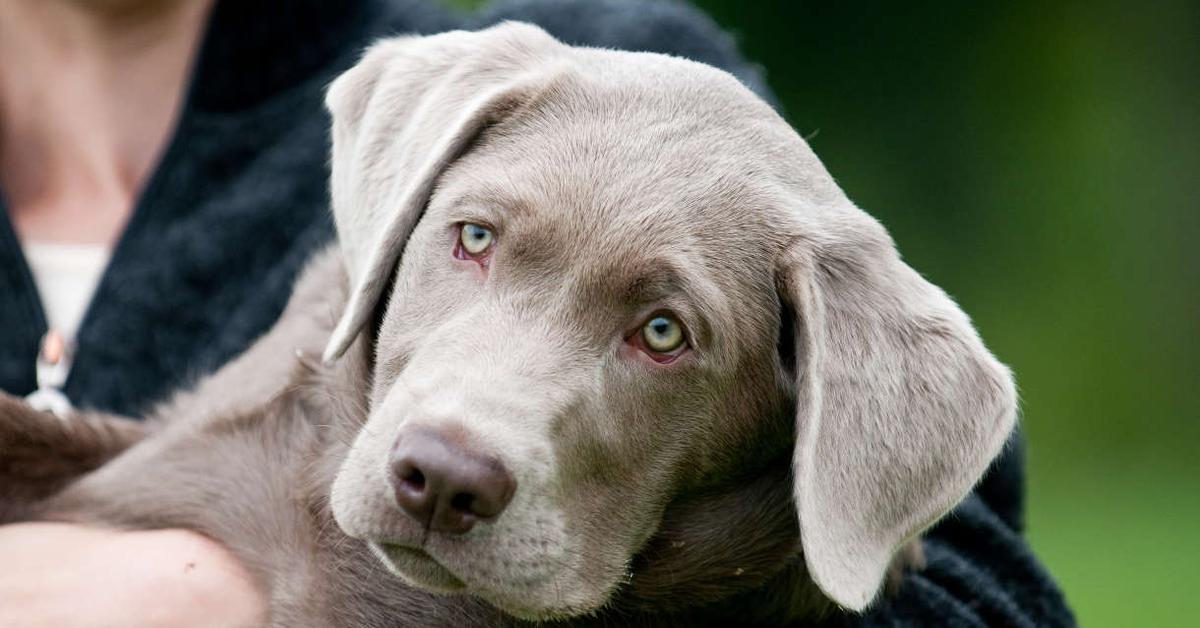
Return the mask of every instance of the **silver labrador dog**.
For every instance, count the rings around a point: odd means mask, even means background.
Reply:
[[[1014,384],[952,300],[902,262],[884,228],[850,202],[803,140],[768,106],[723,71],[673,57],[568,47],[533,26],[510,23],[482,31],[382,40],[327,91],[333,121],[332,198],[340,245],[311,262],[279,324],[246,354],[139,423],[85,414],[62,423],[7,399],[0,403],[0,520],[64,519],[136,528],[181,525],[225,543],[254,573],[271,599],[271,623],[278,626],[672,625],[783,624],[863,610],[904,567],[920,563],[918,536],[971,490],[1014,426]]]

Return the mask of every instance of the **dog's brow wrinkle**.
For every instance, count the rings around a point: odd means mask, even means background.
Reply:
[[[627,302],[648,302],[661,299],[671,294],[688,292],[689,283],[670,266],[665,266],[661,269],[641,272],[628,281],[624,293]]]
[[[476,209],[485,208],[502,214],[506,217],[517,217],[531,213],[533,204],[526,199],[516,195],[506,186],[498,186],[493,184],[481,183],[454,197],[450,204],[451,207]]]

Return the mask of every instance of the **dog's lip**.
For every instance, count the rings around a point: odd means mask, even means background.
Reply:
[[[382,551],[388,554],[398,554],[419,559],[437,562],[430,554],[423,549],[418,547],[413,547],[409,545],[392,541],[377,541],[376,543]]]
[[[473,586],[470,582],[461,578],[452,570],[420,546],[393,539],[380,538],[368,542],[376,554],[391,564],[393,569],[400,571],[405,579],[421,588],[429,587],[429,582],[420,576],[420,572],[435,571],[438,579],[446,578],[437,588],[445,592],[470,592],[510,615],[528,621],[540,622],[574,617],[589,612],[589,608],[575,608],[570,606],[547,608],[529,607],[518,598],[492,591],[490,587]],[[418,566],[415,573],[411,568],[414,564]],[[401,569],[399,565],[405,565],[408,569]]]
[[[390,560],[414,562],[436,569],[453,580],[450,589],[468,590],[469,586],[452,571],[422,548],[401,543],[385,541],[374,541],[373,545]],[[569,618],[581,614],[581,611],[569,608],[531,608],[507,598],[499,598],[481,590],[476,590],[474,593],[509,614],[524,620],[537,622]],[[414,576],[410,572],[409,577]]]
[[[453,571],[422,548],[392,541],[376,541],[371,543],[394,567],[399,568],[399,564],[410,564],[415,563],[421,566],[423,570],[433,570],[439,574],[439,579],[444,578],[443,588],[462,589],[467,585]],[[412,570],[403,570],[407,572]]]

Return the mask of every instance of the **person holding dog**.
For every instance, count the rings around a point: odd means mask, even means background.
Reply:
[[[332,236],[327,207],[327,121],[320,103],[325,86],[373,37],[398,32],[428,33],[515,17],[539,21],[573,43],[679,53],[725,68],[764,94],[760,76],[738,56],[729,38],[692,10],[674,3],[582,2],[514,2],[466,19],[419,1],[374,2],[159,0],[13,0],[0,5],[0,207],[0,389],[61,411],[63,403],[132,415],[236,355],[274,322],[305,259]],[[183,530],[124,532],[46,523],[1,526],[0,625],[258,625],[268,611],[250,576],[222,547],[201,535]],[[1070,617],[1054,587],[1019,539],[1002,539],[1025,554],[1013,559],[944,542],[926,587],[908,586],[895,600],[851,621],[871,623],[974,612],[945,602],[946,590],[977,596],[993,616],[1053,623]],[[983,531],[1004,537],[1006,508],[1015,510],[1010,459],[992,475],[1006,482],[986,484],[967,506],[968,521],[984,520]],[[1003,560],[1003,578],[990,562]]]

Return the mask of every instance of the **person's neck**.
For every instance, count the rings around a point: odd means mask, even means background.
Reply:
[[[22,239],[110,243],[115,240],[171,132],[180,107],[190,65],[212,0],[11,0],[0,4],[0,183],[15,226]]]

